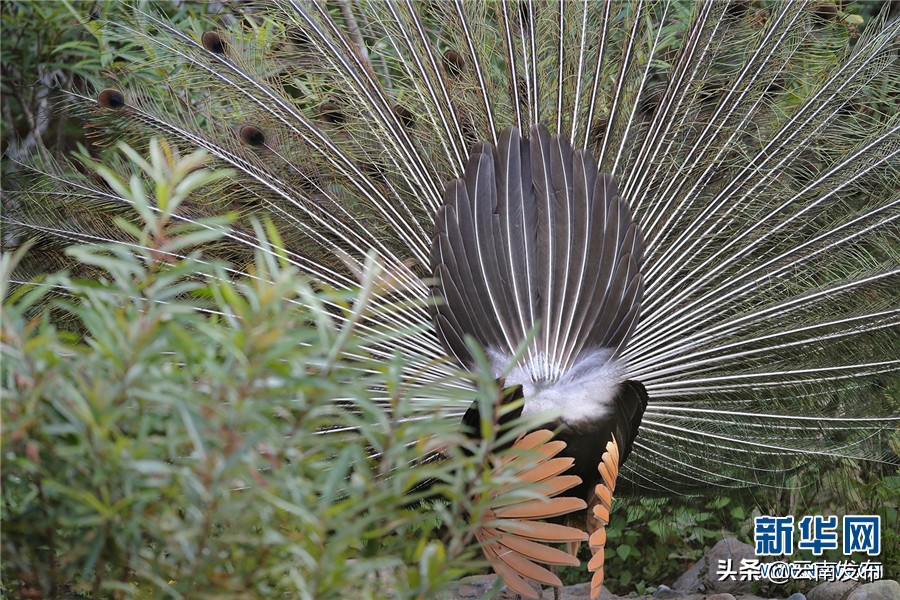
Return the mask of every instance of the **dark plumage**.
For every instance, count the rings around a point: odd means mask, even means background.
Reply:
[[[618,358],[637,322],[643,289],[640,270],[644,241],[610,175],[598,173],[596,160],[587,151],[573,151],[568,140],[550,134],[543,125],[534,125],[529,139],[523,139],[514,127],[501,132],[496,150],[486,143],[476,146],[470,156],[463,177],[446,184],[443,205],[436,216],[431,261],[436,301],[432,312],[436,330],[448,353],[473,367],[465,339],[471,336],[489,353],[497,379],[510,386],[506,401],[525,398],[520,414],[546,414],[564,447],[560,453],[575,460],[566,473],[575,483],[565,494],[584,503],[572,505],[574,511],[585,509],[599,499],[595,489],[602,481],[600,469],[608,441],[614,439],[621,453],[615,468],[621,467],[631,450],[647,401],[646,389],[638,382],[624,380]],[[541,581],[533,569],[503,553],[491,558],[491,563]],[[590,522],[569,510],[565,521],[591,534]],[[477,432],[479,415],[475,404],[466,412],[462,423]],[[517,362],[514,357],[532,334],[534,339]],[[602,570],[598,566],[595,588],[602,582]]]

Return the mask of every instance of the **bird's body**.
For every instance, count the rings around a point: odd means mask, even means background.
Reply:
[[[284,256],[313,278],[337,288],[355,285],[352,263],[374,249],[399,296],[411,300],[406,311],[377,312],[399,335],[371,352],[386,357],[410,347],[432,359],[416,365],[414,379],[452,383],[459,364],[472,367],[471,340],[485,349],[497,379],[522,392],[524,415],[548,414],[574,463],[570,491],[584,505],[558,503],[605,519],[615,486],[669,493],[706,486],[782,485],[785,471],[805,459],[829,456],[889,460],[882,432],[897,426],[897,402],[885,390],[900,368],[900,259],[898,255],[900,121],[896,109],[900,23],[874,19],[858,39],[838,11],[825,11],[821,3],[740,1],[726,2],[339,3],[340,10],[316,3],[283,1],[218,31],[182,31],[155,14],[137,13],[133,22],[103,24],[112,35],[146,46],[148,67],[165,74],[165,85],[152,94],[141,91],[142,81],[96,82],[100,94],[71,95],[100,141],[166,136],[177,145],[205,149],[219,165],[235,169],[236,177],[185,202],[176,218],[194,220],[230,209],[241,215],[222,244],[208,250],[241,269],[256,248],[248,218],[265,214],[282,232]],[[22,272],[46,270],[67,244],[117,239],[112,217],[134,218],[130,206],[114,191],[46,165],[42,193],[31,200],[21,195],[3,214],[7,242],[38,238]],[[493,541],[484,533],[485,553],[506,581],[523,589]],[[601,549],[606,538],[587,527],[584,537],[550,528],[554,541],[584,540]],[[459,419],[470,406],[447,403],[446,414]],[[420,303],[431,295],[439,300],[429,313]],[[73,202],[90,202],[90,211],[70,211]],[[554,444],[539,436],[526,438],[528,444]],[[435,399],[422,399],[423,412],[434,410]],[[602,554],[591,563],[602,574]]]
[[[630,442],[625,447],[619,462],[623,466],[631,449],[630,441],[637,435],[641,417],[646,407],[646,393],[641,385],[631,381],[621,384],[606,417],[580,420],[574,423],[563,420],[551,421],[547,427],[558,432],[557,437],[566,443],[565,455],[574,458],[574,464],[567,474],[576,475],[583,481],[566,494],[582,498],[591,498],[595,486],[601,482],[601,478],[598,466],[606,449],[603,440],[609,441],[615,432],[616,438]],[[620,420],[612,419],[613,414],[624,415]]]
[[[620,356],[638,320],[643,287],[640,269],[644,252],[643,237],[610,175],[599,173],[596,160],[588,151],[573,150],[569,141],[538,123],[524,139],[514,127],[502,130],[495,148],[484,142],[471,152],[463,176],[445,185],[443,206],[438,210],[431,250],[432,288],[437,300],[432,311],[435,329],[447,353],[469,367],[475,367],[466,338],[475,339],[491,359],[494,377],[523,397],[522,414],[556,422],[558,451],[572,459],[562,482],[548,491],[550,496],[566,493],[532,514],[548,518],[564,516],[584,537],[607,524],[610,515],[581,517],[581,512],[605,495],[608,502],[617,476],[600,472],[610,442],[622,451],[612,467],[617,474],[631,449],[647,400],[642,384],[624,380]],[[487,553],[488,559],[514,589],[529,596],[529,587],[515,579],[520,574],[545,583],[560,583],[525,560],[534,557],[507,545],[508,552]],[[603,544],[592,544],[598,550],[592,592],[599,595]],[[500,494],[496,506],[507,505]],[[517,574],[503,573],[507,566]]]

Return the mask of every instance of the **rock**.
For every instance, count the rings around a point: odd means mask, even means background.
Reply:
[[[476,575],[463,578],[457,582],[457,586],[439,595],[433,600],[472,600],[479,599],[485,596],[494,585],[497,579],[497,575]]]
[[[478,587],[468,584],[464,584],[459,586],[456,590],[456,595],[460,598],[477,598],[482,595],[483,595],[484,591]]]
[[[854,581],[840,581],[836,582],[825,582],[816,586],[807,593],[807,600],[846,600],[855,589],[859,587],[859,583]]]
[[[584,582],[586,583],[576,584],[562,588],[561,594],[560,596],[561,600],[585,600],[590,598],[590,590],[591,586],[590,582]],[[605,587],[602,586],[600,598],[609,598],[611,595]],[[545,592],[546,597],[553,598],[552,591]]]
[[[733,569],[738,569],[742,559],[755,559],[753,547],[730,536],[720,541],[702,558],[673,584],[672,588],[677,591],[688,593],[705,592],[709,594],[723,593],[736,594],[744,594],[750,592],[753,582],[727,579],[719,582],[718,569],[719,561],[731,559]]]
[[[660,585],[654,593],[652,598],[659,600],[668,600],[681,597],[685,595],[685,592],[675,590],[665,585]]]
[[[563,587],[560,591],[560,600],[588,600],[590,597],[590,582],[587,582]],[[623,600],[617,596],[608,591],[606,587],[602,587],[600,596],[598,600]],[[551,588],[545,587],[542,596],[542,600],[549,600],[554,597]],[[650,600],[650,597],[640,597],[632,598],[630,597],[626,600]]]
[[[893,580],[881,580],[861,585],[850,594],[847,600],[900,600],[900,583]]]
[[[589,600],[591,585],[589,581],[584,583],[571,585],[561,588],[560,600]],[[618,597],[612,594],[603,586],[598,600],[618,600]],[[549,589],[545,589],[542,599],[553,599],[553,592]]]
[[[496,575],[478,575],[464,578],[448,589],[428,599],[431,600],[480,600],[487,597],[496,584],[498,579]],[[588,600],[590,596],[590,582],[562,587],[559,594],[559,600]],[[636,596],[620,597],[613,594],[603,586],[598,600],[654,600],[649,596]],[[522,600],[514,592],[505,586],[501,586],[499,593],[493,596],[493,600]],[[549,600],[554,598],[552,588],[544,586],[541,596],[542,600]],[[682,600],[704,600],[703,595],[686,597]]]
[[[674,589],[661,584],[652,596],[632,596],[622,597],[612,594],[603,586],[599,600],[767,600],[748,592],[716,590],[714,584],[735,583],[711,581],[718,578],[716,568],[720,559],[731,558],[738,563],[741,559],[754,556],[752,547],[730,537],[719,543],[705,556],[676,582]],[[900,600],[900,582],[889,580],[882,580],[861,585],[856,582],[824,582],[806,593],[794,593],[785,600]],[[480,575],[465,578],[456,583],[456,587],[429,600],[474,600],[484,598],[497,583],[497,575]],[[559,594],[560,600],[587,600],[590,596],[590,582],[563,587]],[[514,593],[503,585],[494,600],[520,600]],[[553,599],[552,589],[544,586],[542,600]],[[694,585],[696,589],[684,589]],[[752,582],[737,582],[745,585]],[[706,589],[697,589],[703,585]]]

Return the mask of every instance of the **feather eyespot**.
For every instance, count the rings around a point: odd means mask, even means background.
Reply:
[[[733,0],[726,6],[726,14],[736,18],[741,18],[748,14],[751,8],[751,0]]]
[[[393,112],[403,126],[409,129],[413,128],[415,124],[415,121],[413,113],[405,107],[400,105],[394,105]]]
[[[125,107],[125,96],[120,90],[113,88],[107,88],[98,93],[97,102],[101,107],[114,110],[119,110]]]
[[[291,27],[286,30],[285,34],[288,41],[298,49],[305,50],[310,46],[310,39],[307,33],[301,27]]]
[[[466,62],[464,57],[460,53],[453,49],[447,49],[443,55],[443,64],[448,73],[453,76],[458,77],[466,70]]]
[[[333,101],[327,101],[320,106],[320,115],[323,120],[330,123],[339,125],[344,123],[346,120],[346,116],[340,109],[339,105]]]
[[[265,145],[265,135],[263,131],[254,125],[243,125],[239,132],[239,138],[244,144],[255,147],[259,147]]]
[[[826,0],[812,5],[811,8],[815,16],[823,21],[828,21],[835,20],[839,14],[839,7],[834,3]]]
[[[227,52],[227,44],[224,39],[218,32],[208,31],[203,34],[201,38],[201,42],[204,48],[211,53],[223,55]]]

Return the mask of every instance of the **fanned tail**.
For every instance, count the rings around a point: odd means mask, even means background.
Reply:
[[[508,166],[534,179],[532,133],[527,161],[503,130],[529,131],[540,122],[572,148],[572,198],[560,215],[584,215],[574,183],[589,189],[610,174],[603,196],[619,196],[643,234],[643,252],[631,253],[643,267],[640,323],[580,300],[605,288],[597,272],[609,273],[604,246],[571,253],[586,232],[574,225],[558,236],[527,238],[516,248],[517,229],[541,228],[549,213],[529,210],[517,187],[497,188],[497,217],[482,223],[477,248],[497,231],[503,247],[517,252],[480,266],[509,277],[502,296],[467,298],[466,315],[501,309],[507,329],[482,332],[508,351],[537,322],[541,338],[524,353],[546,375],[573,363],[591,339],[630,340],[619,351],[623,377],[643,381],[651,398],[630,460],[622,469],[617,489],[679,490],[718,486],[784,485],[784,471],[804,461],[835,456],[897,462],[884,438],[900,420],[893,389],[900,369],[900,257],[898,251],[900,121],[895,108],[900,21],[874,18],[857,38],[839,12],[823,17],[809,3],[663,2],[348,3],[352,21],[317,2],[280,2],[195,30],[175,26],[151,8],[123,21],[95,21],[108,36],[144,50],[117,80],[98,75],[91,91],[66,93],[69,104],[84,117],[94,150],[124,139],[139,148],[156,135],[185,150],[202,148],[235,175],[185,201],[174,219],[198,222],[229,210],[238,216],[221,243],[209,248],[204,259],[225,258],[236,272],[248,272],[256,243],[250,218],[269,218],[282,234],[284,256],[319,282],[341,288],[357,284],[351,266],[373,248],[386,266],[383,278],[407,310],[391,310],[376,299],[375,313],[398,337],[371,350],[384,358],[409,348],[434,358],[413,366],[412,380],[443,385],[446,397],[420,399],[423,413],[439,406],[457,417],[467,408],[454,367],[443,359],[445,342],[465,361],[460,340],[438,338],[426,307],[434,215],[444,203],[444,184],[464,175],[470,147],[487,141]],[[35,173],[41,182],[17,194],[4,193],[4,247],[36,239],[18,279],[67,263],[67,245],[122,240],[115,218],[136,219],[134,209],[114,190],[66,164],[38,161],[18,167]],[[557,267],[552,274],[531,268],[540,254]],[[542,283],[553,291],[542,306],[533,293]],[[440,331],[471,332],[470,324],[452,323]],[[555,142],[559,163],[569,160],[563,143]],[[553,357],[541,363],[538,348]]]

